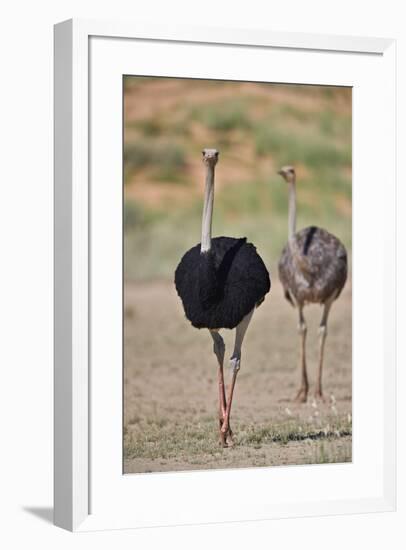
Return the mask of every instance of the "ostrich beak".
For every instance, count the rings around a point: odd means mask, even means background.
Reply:
[[[283,176],[284,175],[284,171],[283,170],[279,170],[278,169],[277,174]]]

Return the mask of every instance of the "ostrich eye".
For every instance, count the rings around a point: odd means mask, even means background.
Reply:
[[[217,159],[219,155],[219,152],[216,152],[215,155]]]

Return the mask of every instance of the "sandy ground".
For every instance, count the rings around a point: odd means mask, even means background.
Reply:
[[[218,445],[217,400],[217,365],[208,331],[194,329],[185,318],[180,301],[171,282],[125,283],[124,449],[124,469],[125,473],[236,467],[243,467],[351,461],[351,424],[352,402],[351,364],[351,289],[349,280],[338,301],[334,304],[330,318],[323,383],[326,400],[324,404],[313,399],[317,362],[317,329],[322,309],[317,305],[306,307],[305,314],[308,324],[307,350],[310,391],[307,404],[296,404],[291,401],[299,386],[298,358],[297,313],[283,298],[280,285],[274,276],[271,293],[255,313],[244,342],[242,361],[234,397],[231,423],[236,441],[234,448],[222,449]],[[226,347],[226,358],[231,355],[234,335],[233,331],[223,331]]]

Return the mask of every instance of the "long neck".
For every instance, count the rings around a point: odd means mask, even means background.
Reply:
[[[289,188],[289,202],[288,225],[288,241],[291,252],[296,264],[296,268],[300,269],[305,276],[309,269],[309,264],[306,257],[302,253],[295,237],[296,233],[296,191],[295,178],[292,181],[288,182]]]
[[[292,241],[296,232],[296,189],[295,182],[294,180],[288,183],[289,187],[289,198],[288,221],[288,235],[289,241]]]
[[[215,169],[213,165],[207,164],[205,191],[203,212],[202,221],[201,253],[208,252],[211,248],[211,242],[212,220],[214,196],[214,173]]]

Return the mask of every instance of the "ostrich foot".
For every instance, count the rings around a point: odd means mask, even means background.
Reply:
[[[304,387],[301,387],[298,392],[294,400],[295,403],[306,403],[307,400],[308,388]]]
[[[220,430],[220,439],[219,443],[221,447],[226,448],[228,446],[226,440],[225,434]]]
[[[224,448],[230,447],[234,446],[233,433],[230,427],[228,427],[228,429],[223,430],[223,423],[220,419],[220,445]]]
[[[224,448],[234,447],[234,443],[233,434],[230,430],[226,432],[220,431],[220,445]]]
[[[321,389],[316,389],[314,396],[316,400],[317,400],[323,403],[326,403],[327,401],[322,392]]]
[[[226,442],[228,447],[230,447],[234,446],[233,432],[232,432],[230,428],[226,437]]]

